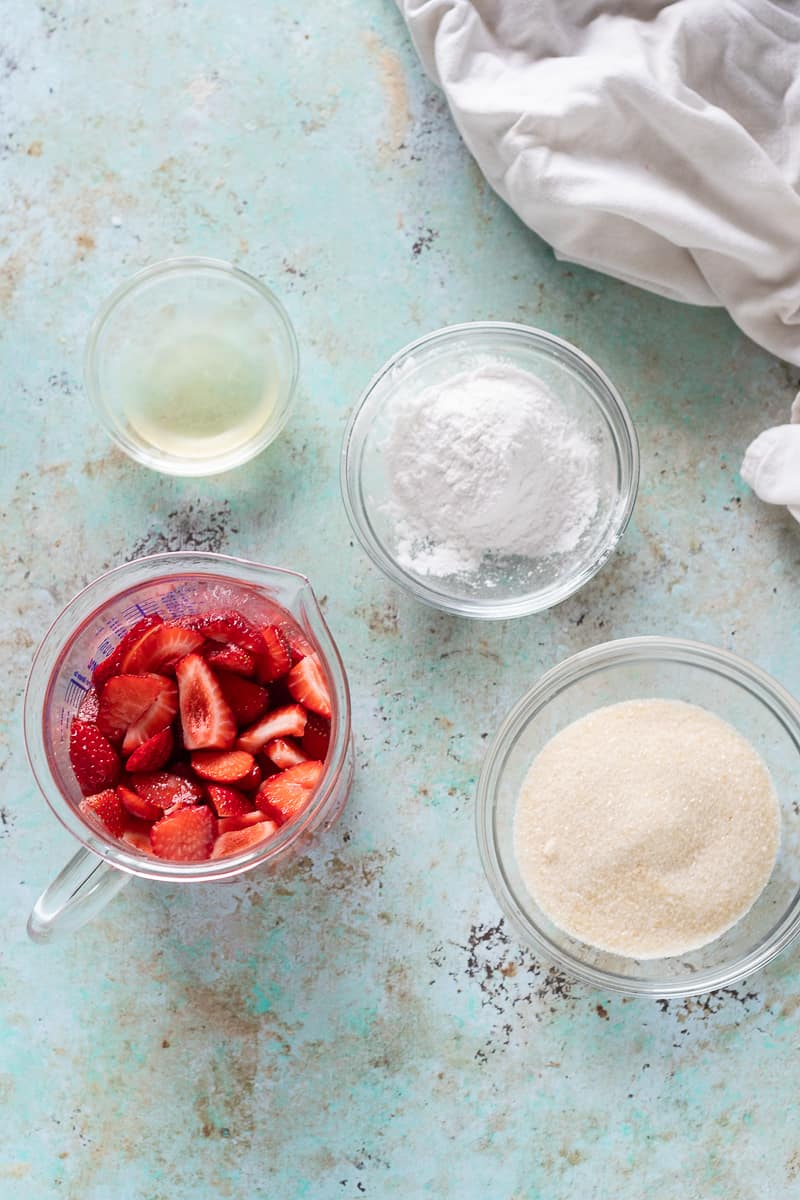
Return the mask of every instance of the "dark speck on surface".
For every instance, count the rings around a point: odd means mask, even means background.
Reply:
[[[226,500],[218,507],[206,510],[193,504],[170,512],[161,524],[153,524],[144,536],[135,542],[131,550],[131,558],[136,558],[149,554],[188,550],[218,552],[222,550],[229,535],[238,533],[238,527],[233,525],[230,503]]]
[[[430,249],[433,243],[438,237],[438,232],[429,227],[418,235],[412,246],[412,256],[419,257],[423,250]]]

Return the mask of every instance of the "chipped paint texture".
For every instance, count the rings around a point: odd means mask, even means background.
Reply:
[[[472,828],[472,794],[486,740],[511,702],[549,665],[596,640],[647,632],[686,634],[737,650],[800,689],[799,530],[784,513],[759,506],[736,475],[742,449],[762,426],[785,419],[798,376],[749,343],[722,312],[684,308],[560,262],[503,207],[473,167],[389,0],[263,4],[255,0],[117,0],[85,5],[5,0],[0,38],[0,358],[6,414],[2,438],[2,645],[6,683],[2,730],[0,1053],[0,1194],[19,1200],[116,1200],[440,1198],[521,1200],[800,1197],[797,1043],[800,957],[791,954],[737,988],[687,1003],[627,1002],[574,985],[511,938],[482,879]],[[75,940],[43,949],[26,944],[23,923],[34,898],[70,852],[69,839],[38,798],[24,764],[18,711],[33,647],[66,598],[106,567],[143,552],[181,547],[229,551],[300,569],[314,580],[350,671],[359,762],[352,799],[340,824],[291,870],[271,879],[184,890],[135,882]],[[338,495],[338,451],[347,413],[366,381],[394,349],[435,326],[481,317],[536,323],[579,344],[618,382],[639,425],[643,462],[641,498],[621,551],[581,594],[542,617],[485,627],[422,609],[381,579],[352,540]],[[299,334],[303,373],[296,412],[281,439],[247,468],[205,482],[159,478],[116,453],[91,417],[80,384],[82,346],[93,311],[114,285],[151,260],[188,252],[235,259],[282,294]]]

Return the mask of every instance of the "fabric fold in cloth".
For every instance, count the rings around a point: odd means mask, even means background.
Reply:
[[[776,0],[397,0],[427,71],[443,89],[460,132],[492,187],[561,256],[672,298],[697,304],[725,306],[747,335],[777,355],[800,365],[800,5]]]
[[[791,423],[767,429],[754,440],[747,449],[740,471],[742,478],[763,501],[773,504],[786,505],[794,518],[800,522],[800,392],[791,409]]]

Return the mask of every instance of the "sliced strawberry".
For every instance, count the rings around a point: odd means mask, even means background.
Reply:
[[[206,859],[210,856],[214,843],[216,831],[216,821],[212,812],[206,805],[183,807],[157,821],[151,828],[150,839],[153,852],[159,857],[176,861],[190,861]]]
[[[248,775],[237,783],[237,787],[244,792],[248,792],[257,791],[261,784],[263,776],[262,770],[258,762],[254,761],[252,768]]]
[[[109,788],[80,801],[79,808],[92,824],[100,824],[102,833],[109,833],[116,837],[121,837],[124,831],[124,811],[121,803],[115,791]]]
[[[218,832],[223,833],[248,828],[254,825],[266,822],[272,823],[265,813],[258,810],[254,810],[240,815],[220,818],[218,821]]]
[[[95,724],[73,718],[70,729],[69,758],[82,794],[91,796],[115,785],[120,773],[120,760],[114,748]]]
[[[292,736],[301,737],[304,731],[307,717],[304,709],[296,704],[271,711],[255,725],[246,730],[239,738],[236,744],[238,748],[253,754],[274,738]]]
[[[301,745],[303,750],[310,759],[324,761],[327,756],[331,733],[330,722],[325,718],[311,712],[308,717]]]
[[[202,634],[195,631],[170,624],[160,624],[149,629],[138,639],[122,657],[120,673],[131,674],[141,674],[147,672],[172,672],[178,661],[186,655],[200,648],[205,640]]]
[[[332,714],[330,696],[322,669],[314,656],[307,656],[299,661],[291,670],[287,677],[287,684],[290,692],[294,699],[312,711],[329,719]]]
[[[324,769],[322,763],[309,761],[290,768],[266,780],[257,794],[256,804],[259,809],[281,824],[295,817],[306,808],[321,777]]]
[[[209,797],[218,817],[239,816],[252,810],[252,801],[244,796],[240,791],[230,787],[211,784],[207,789]]]
[[[257,660],[256,674],[260,682],[265,683],[273,682],[287,673],[292,664],[291,654],[287,640],[282,631],[275,625],[264,627],[261,632],[264,647]]]
[[[143,741],[169,724],[177,709],[177,694],[173,681],[158,674],[140,675],[116,675],[106,683],[100,700],[97,722],[99,729],[114,743],[124,742],[123,749],[126,754],[130,754]],[[162,719],[162,713],[167,714],[171,709],[172,715]],[[128,733],[134,731],[129,741]],[[160,724],[155,725],[154,716]]]
[[[136,775],[131,782],[137,794],[149,803],[161,809],[166,809],[181,805],[195,805],[204,799],[204,791],[198,783],[177,773],[177,767],[171,772],[164,771],[153,773]]]
[[[97,691],[94,687],[90,687],[81,701],[76,715],[78,720],[94,724],[96,723],[99,707],[99,695]]]
[[[267,743],[265,750],[266,754],[276,766],[282,770],[295,766],[308,760],[308,757],[296,744],[281,738],[277,738]]]
[[[288,644],[293,665],[305,657],[313,655],[315,652],[314,648],[301,632],[295,628],[284,628],[283,632]]]
[[[148,676],[152,678],[165,680],[166,685],[162,689],[154,702],[146,711],[139,720],[129,727],[124,739],[122,747],[123,754],[129,754],[169,726],[178,711],[178,693],[174,683],[162,676]]]
[[[234,610],[226,610],[195,615],[180,620],[179,624],[201,633],[207,638],[224,644],[231,643],[255,655],[263,653],[264,645],[261,633],[244,615]]]
[[[270,699],[268,690],[249,680],[215,668],[215,672],[224,697],[230,707],[239,726],[246,726],[258,720],[265,713]]]
[[[189,750],[206,748],[227,749],[233,744],[238,729],[232,712],[224,697],[217,679],[204,659],[196,653],[185,657],[177,666],[177,674],[184,745]]]
[[[251,753],[240,750],[231,751],[197,751],[191,755],[191,766],[199,777],[219,784],[235,784],[246,778],[253,768],[255,761]]]
[[[241,852],[265,840],[277,831],[278,826],[273,821],[263,821],[247,829],[225,832],[218,836],[210,857],[214,859]]]
[[[126,762],[126,770],[132,773],[157,771],[167,762],[173,751],[174,740],[171,728],[168,726],[142,743],[131,755]]]
[[[122,836],[122,840],[138,851],[152,856],[153,852],[150,839],[149,832],[143,832],[137,829],[126,829]]]
[[[220,669],[230,671],[242,676],[251,676],[255,673],[256,659],[254,655],[241,647],[231,644],[221,646],[215,645],[203,653],[206,659],[215,670]]]
[[[123,785],[118,785],[116,790],[120,802],[129,814],[144,821],[151,821],[156,820],[163,816],[162,808],[149,802],[129,788]]]
[[[126,653],[147,630],[163,623],[163,619],[158,613],[144,617],[138,622],[125,634],[116,648],[108,657],[98,664],[93,673],[93,684],[99,693],[111,677],[120,673],[122,660]]]

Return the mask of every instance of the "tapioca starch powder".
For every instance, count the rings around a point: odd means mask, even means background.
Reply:
[[[599,505],[598,451],[540,379],[530,373],[503,362],[491,362],[418,391],[401,391],[395,402],[394,421],[385,448],[399,565],[422,575],[475,574],[487,556],[540,558],[573,550],[589,526]]]

